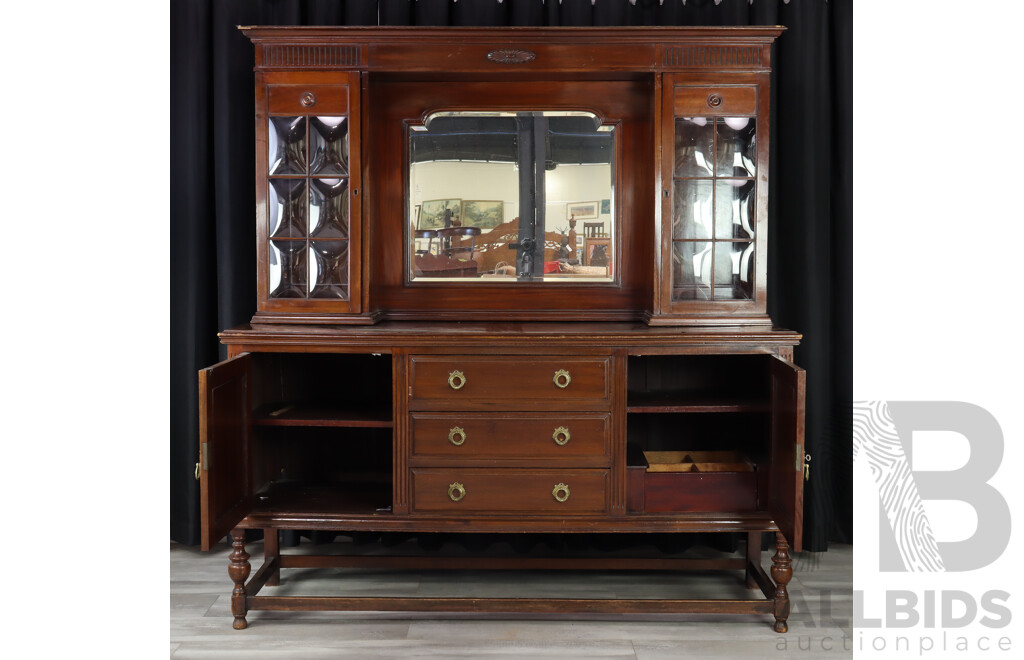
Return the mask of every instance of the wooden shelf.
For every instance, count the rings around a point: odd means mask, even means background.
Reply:
[[[252,514],[270,515],[282,512],[301,517],[346,516],[391,516],[391,485],[382,481],[342,486],[336,485],[319,485],[291,482],[277,482],[269,484],[257,494],[256,501]]]
[[[392,428],[394,424],[390,410],[368,408],[364,409],[347,409],[320,404],[278,404],[278,405],[262,407],[254,414],[253,423],[258,426],[317,427],[384,428]]]
[[[662,393],[646,394],[632,394],[627,397],[627,413],[725,413],[748,412],[768,412],[769,404],[766,400],[750,399],[700,399],[672,393]]]

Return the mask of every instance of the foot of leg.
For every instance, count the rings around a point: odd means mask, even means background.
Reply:
[[[239,630],[247,628],[246,615],[247,611],[245,583],[250,573],[251,567],[248,561],[250,556],[245,550],[245,539],[244,530],[236,529],[231,532],[233,551],[230,556],[229,575],[234,583],[231,601],[231,610],[234,617],[233,628]]]
[[[789,545],[782,533],[776,533],[776,553],[772,558],[771,578],[777,583],[774,601],[776,622],[773,629],[778,633],[785,633],[788,629],[787,621],[790,611],[790,604],[787,586],[792,577],[791,559],[789,553]]]

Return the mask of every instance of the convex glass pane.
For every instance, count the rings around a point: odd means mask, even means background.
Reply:
[[[713,243],[705,241],[678,241],[673,243],[672,254],[672,276],[673,300],[711,300],[711,292]]]
[[[692,179],[675,181],[674,185],[673,212],[673,227],[672,234],[674,239],[707,239],[712,237],[714,220],[713,213],[713,196],[714,188],[712,180],[697,180]]]
[[[321,176],[337,175],[346,176],[349,171],[349,142],[348,123],[345,117],[311,117],[310,122],[310,175]]]
[[[718,300],[733,299],[752,299],[754,280],[754,243],[748,242],[716,242],[714,246],[714,299]]]
[[[335,241],[311,241],[310,246],[314,259],[310,264],[310,281],[312,285],[310,293],[310,298],[325,298],[348,299],[348,241],[343,240]]]
[[[269,203],[269,225],[271,238],[305,238],[307,233],[309,204],[306,179],[271,179],[268,187]]]
[[[716,174],[720,177],[754,177],[756,173],[756,138],[755,133],[756,119],[752,117],[727,117],[716,120],[717,137],[716,152]]]
[[[270,244],[269,257],[269,289],[271,298],[305,298],[307,290],[307,245],[305,240],[271,240]]]
[[[714,173],[714,119],[702,117],[676,118],[675,128],[674,169],[673,173],[675,177],[711,177]]]
[[[320,239],[348,239],[349,211],[348,179],[334,178],[336,179],[312,179],[310,187],[310,237]]]
[[[306,170],[306,117],[271,117],[269,121],[268,141],[269,151],[269,174],[274,175],[285,175],[304,174]]]
[[[726,179],[717,181],[715,185],[715,239],[750,239],[754,237],[755,229],[754,215],[755,203],[755,184],[753,180]]]

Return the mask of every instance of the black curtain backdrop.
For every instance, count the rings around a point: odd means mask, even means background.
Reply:
[[[248,322],[255,310],[253,49],[237,25],[404,25],[461,26],[786,25],[774,53],[768,311],[777,325],[804,333],[795,361],[807,370],[806,448],[812,455],[810,479],[805,488],[804,549],[825,551],[829,540],[852,542],[852,464],[850,403],[852,399],[852,0],[595,0],[228,0],[176,0],[171,3],[171,427],[170,431],[171,539],[189,545],[199,542],[199,487],[192,475],[198,452],[197,370],[225,358],[216,336],[219,330]]]

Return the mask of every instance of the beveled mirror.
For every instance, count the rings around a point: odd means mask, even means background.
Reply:
[[[437,112],[408,127],[408,174],[407,245],[410,283],[441,281],[503,283],[613,282],[616,264],[615,169],[616,129],[592,113],[559,111],[475,112]]]

